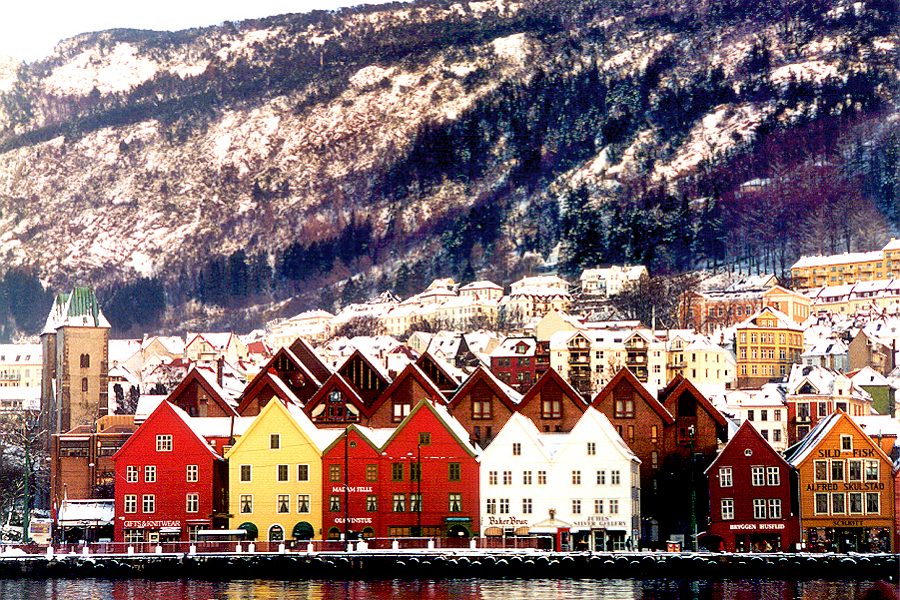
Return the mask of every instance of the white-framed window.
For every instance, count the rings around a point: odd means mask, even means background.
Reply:
[[[499,514],[509,514],[509,506],[510,504],[509,499],[499,499]]]
[[[596,443],[594,442],[587,442],[587,455],[591,456],[596,455]]]
[[[486,514],[497,514],[497,503],[496,499],[490,498],[486,500]]]
[[[815,493],[815,514],[828,514],[829,510],[829,494],[825,493]]]
[[[753,499],[753,503],[754,519],[766,519],[766,510],[767,504],[765,499]]]
[[[522,510],[523,514],[532,514],[533,510],[533,500],[530,498],[522,498]]]
[[[276,498],[276,512],[280,514],[285,514],[290,512],[290,504],[289,500],[290,496],[289,494],[278,494]]]
[[[847,451],[852,451],[853,447],[853,439],[851,435],[840,435],[841,450],[842,452]]]
[[[302,482],[305,481],[309,481],[309,464],[298,464],[297,467],[298,467],[297,471],[298,481]]]
[[[240,482],[252,482],[252,466],[248,464],[241,464],[240,467]]]
[[[497,485],[498,481],[498,471],[489,471],[488,476],[488,484],[491,485]]]
[[[863,514],[863,494],[860,492],[853,492],[849,494],[849,509],[850,514]]]
[[[828,481],[828,465],[826,460],[814,460],[814,477],[816,482],[824,482]]]
[[[780,467],[766,467],[767,481],[768,486],[776,486],[780,485]]]
[[[872,514],[880,514],[880,494],[876,492],[866,492],[866,513],[871,515]]]
[[[239,501],[239,512],[242,514],[248,514],[253,513],[253,494],[241,494]]]
[[[133,494],[128,494],[124,496],[124,513],[137,513],[137,495]]]
[[[846,510],[846,497],[844,492],[840,492],[838,493],[833,493],[831,498],[832,512],[834,514],[845,514]]]
[[[722,520],[734,520],[734,500],[730,498],[725,498],[721,500],[721,516]]]
[[[612,470],[610,473],[610,485],[621,485],[621,472],[618,470]]]
[[[605,485],[606,481],[606,471],[604,470],[600,470],[596,471],[596,484],[599,485]]]
[[[546,485],[547,483],[547,472],[543,470],[539,470],[537,473],[537,484],[540,485]]]
[[[879,461],[875,460],[865,460],[865,481],[869,482],[878,481],[879,479]]]
[[[186,465],[186,482],[199,482],[199,470],[198,465]]]
[[[195,513],[199,512],[199,493],[188,493],[186,496],[186,513]]]
[[[521,443],[517,442],[513,442],[515,443],[512,443],[512,454],[515,456],[520,456],[521,454]]]
[[[604,499],[594,499],[594,514],[601,515],[603,514],[604,506]]]
[[[580,499],[573,499],[572,502],[572,514],[581,514],[581,510],[582,504]]]
[[[581,471],[579,470],[573,470],[571,476],[571,480],[573,485],[580,485],[581,483]]]
[[[152,483],[156,482],[156,478],[157,472],[156,466],[152,465],[146,465],[144,468],[144,478],[146,483]]]
[[[289,481],[289,466],[286,464],[278,464],[277,467],[277,482],[285,482]]]
[[[766,481],[765,476],[765,467],[761,466],[751,466],[751,474],[752,480],[751,482],[753,486],[764,486]]]
[[[532,471],[528,470],[527,471],[523,471],[523,483],[524,485],[528,485],[532,484]]]
[[[297,513],[310,513],[310,495],[306,494],[299,494],[297,497]]]
[[[156,452],[168,452],[172,451],[173,447],[173,436],[170,434],[160,434],[156,436]]]
[[[719,472],[719,481],[720,487],[733,487],[733,476],[732,467],[720,467]]]
[[[126,467],[126,483],[137,483],[139,476],[138,467],[130,465]]]
[[[270,436],[270,449],[280,449],[281,445],[280,444],[280,434],[276,433],[272,433]]]
[[[143,513],[148,514],[155,513],[155,495],[151,494],[147,494],[142,496],[142,503]]]
[[[609,512],[612,516],[619,513],[619,500],[615,499],[611,499],[609,502]]]
[[[769,499],[768,504],[769,519],[782,519],[782,503],[781,499]]]
[[[504,471],[503,474],[503,485],[511,485],[512,483],[512,471]]]

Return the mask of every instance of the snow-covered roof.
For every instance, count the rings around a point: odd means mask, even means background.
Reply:
[[[110,364],[117,362],[125,362],[141,350],[141,340],[135,339],[110,339],[108,342],[108,359]]]
[[[152,336],[144,338],[142,345],[142,349],[145,349],[151,345],[154,341],[158,341],[168,352],[174,355],[181,355],[184,353],[185,345],[185,341],[183,338],[176,336]]]
[[[41,364],[43,360],[43,351],[40,344],[0,344],[0,363],[5,364]]]
[[[503,287],[495,283],[488,280],[482,280],[478,281],[475,281],[465,285],[460,288],[460,291],[478,290],[487,289],[493,289],[503,291]]]
[[[815,427],[809,432],[805,438],[794,447],[789,449],[790,453],[786,458],[789,464],[797,468],[810,454],[814,450],[821,438],[827,434],[835,425],[844,413],[836,411],[819,421]]]
[[[767,312],[777,319],[776,329],[785,329],[802,332],[803,328],[797,324],[786,314],[770,306],[766,306],[757,311],[757,312],[737,325],[738,329],[771,329],[769,328],[763,328],[757,325],[757,320]]]
[[[102,312],[93,289],[86,287],[75,287],[71,293],[61,293],[57,295],[46,322],[42,333],[52,333],[62,327],[78,327],[111,328],[110,324]]]
[[[533,356],[536,348],[536,340],[532,337],[506,337],[489,356],[494,357],[521,356]],[[521,353],[514,351],[519,344],[525,344],[526,348],[525,352]],[[572,332],[564,332],[570,335]]]
[[[69,499],[65,498],[59,507],[57,515],[57,522],[60,527],[81,527],[107,525],[113,525],[115,516],[115,499]]]
[[[803,256],[790,267],[793,268],[821,267],[835,265],[850,264],[864,262],[878,261],[883,259],[883,251],[880,250],[876,251],[848,253],[824,256],[820,255],[816,256]]]

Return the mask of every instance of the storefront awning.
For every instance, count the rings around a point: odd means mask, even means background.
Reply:
[[[502,528],[496,527],[487,527],[484,532],[484,536],[489,537],[499,537],[503,535],[503,531]]]
[[[292,531],[292,538],[306,540],[314,538],[314,529],[312,525],[304,520],[295,524]]]
[[[159,529],[159,533],[164,534],[181,534],[181,527],[162,527]]]
[[[254,540],[258,538],[259,533],[258,529],[256,525],[250,522],[244,522],[238,526],[238,529],[246,530],[247,534],[246,536],[248,540]]]
[[[57,526],[62,527],[88,527],[111,526],[114,522],[114,500],[95,500],[65,500],[60,507],[57,514]]]

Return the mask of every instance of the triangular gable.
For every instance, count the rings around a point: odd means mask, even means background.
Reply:
[[[331,371],[306,341],[298,337],[291,345],[289,349],[312,374],[318,381],[322,382],[331,375]]]
[[[269,419],[272,412],[275,411],[280,412],[286,419],[303,438],[321,454],[321,450],[318,443],[311,434],[298,423],[294,415],[289,411],[285,405],[279,402],[269,402],[256,417],[244,433],[237,440],[232,447],[227,453],[225,457],[230,458],[235,452],[241,448],[245,440],[252,436],[256,428],[260,427],[262,423]]]
[[[234,407],[225,398],[220,390],[215,386],[198,370],[195,368],[190,370],[176,388],[168,395],[167,400],[178,407],[178,398],[185,393],[192,383],[197,383],[209,396],[212,401],[223,410],[226,415],[231,416],[239,416]]]
[[[372,361],[366,357],[364,353],[357,349],[351,355],[343,364],[338,371],[349,384],[353,386],[366,405],[372,405],[390,385],[390,381]]]
[[[837,410],[821,421],[817,425],[803,440],[786,452],[788,462],[797,468],[809,458],[810,453],[820,442],[842,419],[846,419],[861,438],[865,439],[881,458],[889,464],[893,464],[892,460],[887,456],[878,443],[868,434],[862,428],[858,423],[840,409]]]
[[[560,386],[564,396],[568,397],[572,403],[582,411],[588,406],[582,396],[554,369],[550,368],[541,375],[541,376],[527,392],[518,406],[519,412],[530,403],[532,399],[539,395],[546,386],[553,384]]]
[[[237,411],[239,414],[244,415],[247,409],[251,406],[254,401],[260,401],[260,395],[264,390],[269,389],[274,393],[274,397],[281,401],[285,405],[294,404],[302,407],[303,403],[297,396],[278,375],[270,372],[260,372],[253,380],[242,395]],[[267,402],[271,398],[266,398]]]
[[[338,373],[333,373],[325,382],[316,393],[306,404],[303,411],[311,418],[316,407],[326,401],[333,390],[338,389],[344,398],[356,407],[360,415],[369,417],[369,409],[365,405],[363,400],[355,389]]]
[[[703,410],[711,416],[720,427],[727,428],[727,422],[725,418],[691,382],[678,373],[659,394],[660,402],[671,414],[675,414],[671,406],[667,406],[670,402],[670,398],[674,402],[682,393],[689,393],[694,397]]]
[[[590,405],[579,420],[567,434],[567,438],[561,450],[566,450],[571,446],[582,443],[585,438],[579,438],[583,430],[593,433],[591,437],[595,438],[595,433],[599,431],[615,448],[621,457],[641,464],[640,460],[634,452],[625,442],[605,414]],[[557,451],[557,457],[561,451]]]
[[[414,362],[435,385],[439,389],[445,393],[451,393],[459,387],[459,381],[454,377],[441,365],[441,361],[432,356],[429,352],[425,352]]]
[[[375,414],[380,407],[386,402],[411,378],[419,384],[425,391],[428,395],[430,400],[435,403],[446,404],[446,399],[444,395],[416,364],[410,363],[400,373],[388,387],[371,406],[369,410],[370,415]]]
[[[501,428],[489,446],[483,452],[482,461],[486,462],[497,452],[508,453],[508,447],[504,447],[502,443],[505,437],[511,436],[511,430],[516,430],[520,435],[512,434],[515,442],[526,441],[523,445],[523,452],[526,447],[530,450],[536,450],[549,464],[553,458],[542,440],[540,431],[531,419],[519,413],[513,413],[510,418]],[[499,440],[501,444],[495,444]]]
[[[744,421],[722,450],[721,450],[703,473],[711,473],[722,457],[727,456],[736,450],[733,448],[739,448],[746,444],[745,439],[751,437],[759,441],[764,442],[764,447],[768,449],[769,454],[778,462],[789,470],[793,468],[784,458],[781,454],[772,447],[770,442],[764,438],[758,430],[752,425],[750,421]]]
[[[386,441],[381,448],[382,451],[390,446],[399,433],[403,431],[406,426],[415,419],[420,410],[429,410],[434,414],[454,440],[469,454],[474,457],[479,456],[474,446],[465,440],[469,435],[460,425],[459,430],[466,435],[462,437],[453,426],[447,420],[453,418],[444,411],[444,415],[437,407],[427,400],[422,400],[417,403],[406,417],[402,420],[393,433]]]
[[[355,424],[351,424],[344,429],[345,433],[337,436],[334,441],[322,450],[322,456],[326,455],[338,445],[344,442],[345,435],[349,435],[351,431],[354,432],[377,453],[381,453],[381,448],[367,435],[363,429]]]
[[[448,405],[451,409],[455,409],[462,401],[466,396],[470,394],[477,383],[483,381],[500,401],[505,406],[514,414],[516,413],[516,405],[505,391],[498,383],[494,376],[483,366],[479,366],[466,380],[453,396]]]
[[[287,386],[298,403],[302,405],[322,384],[297,357],[289,349],[281,348],[256,375],[247,386],[240,397],[237,412],[243,414],[267,383],[272,384],[271,379],[267,376],[272,375],[278,378],[282,386]],[[299,378],[306,381],[306,385],[299,387],[299,381],[291,381]],[[289,401],[290,399],[278,394],[282,401]]]
[[[629,369],[626,367],[619,370],[616,374],[604,387],[591,402],[591,406],[598,408],[609,399],[612,403],[613,392],[618,385],[624,381],[632,387],[640,398],[658,414],[665,424],[673,424],[675,420],[673,415],[666,407],[650,394],[644,386]]]
[[[152,428],[155,421],[167,417],[181,424],[184,428],[211,457],[217,460],[224,460],[210,445],[210,444],[191,427],[188,420],[192,418],[179,408],[167,401],[162,401],[157,407],[127,440],[112,457],[113,462],[142,436],[152,431],[151,435],[155,435],[157,431]]]

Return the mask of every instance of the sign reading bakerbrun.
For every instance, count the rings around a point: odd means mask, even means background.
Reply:
[[[801,517],[803,526],[802,540],[807,550],[846,552],[889,552],[896,547],[894,518],[895,508],[892,463],[874,441],[847,414],[838,411],[822,421],[811,431],[807,440],[788,460],[798,469],[799,479]]]

